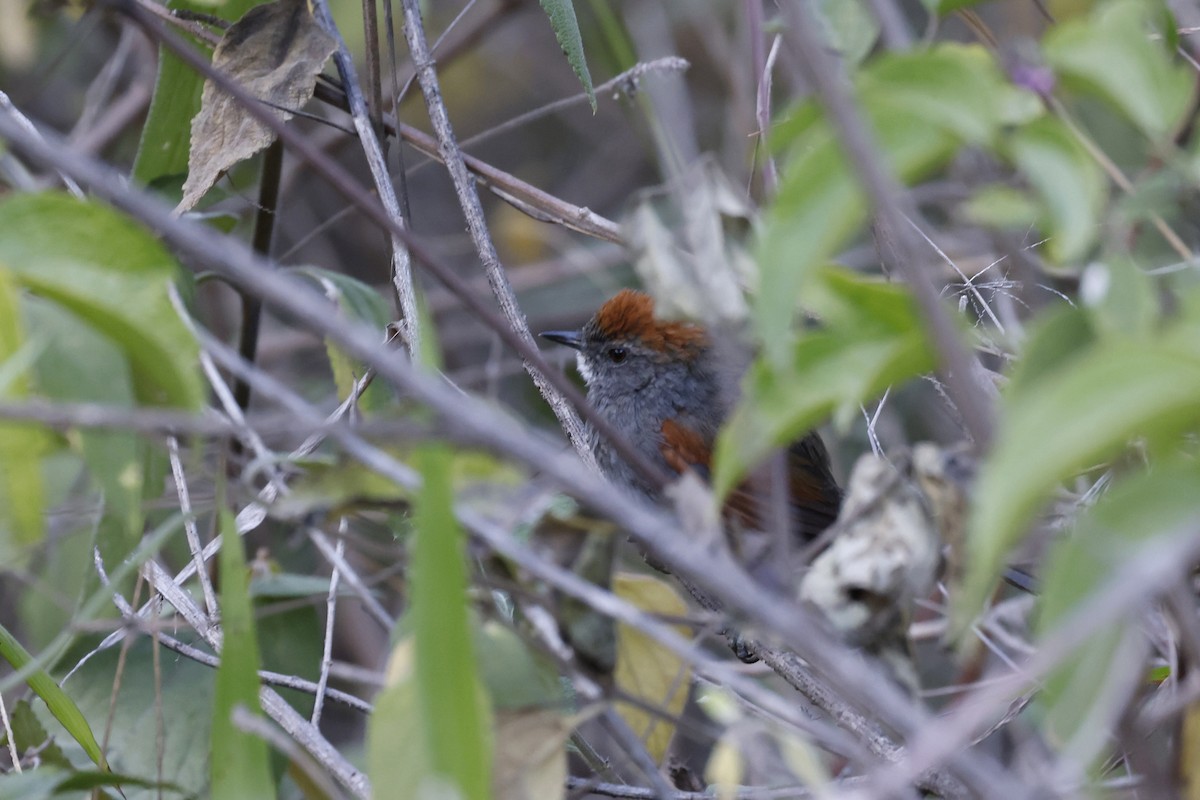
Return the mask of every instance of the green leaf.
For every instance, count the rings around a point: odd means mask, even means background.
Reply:
[[[77,200],[61,193],[15,195],[0,203],[0,268],[7,268],[21,285],[64,307],[121,348],[131,365],[136,397],[142,403],[199,408],[203,395],[197,367],[198,347],[169,302],[168,288],[179,272],[176,262],[155,237],[116,211],[102,204]]]
[[[379,292],[361,281],[341,273],[310,266],[305,266],[288,270],[312,281],[348,318],[365,323],[382,333],[390,321],[391,313],[387,303]],[[339,398],[347,398],[352,391],[355,381],[364,374],[365,368],[358,362],[344,354],[332,341],[327,339],[325,345]],[[374,382],[360,398],[360,405],[366,409],[378,409],[387,406],[389,396],[386,387]]]
[[[135,406],[131,372],[125,354],[107,338],[95,335],[94,330],[64,308],[37,298],[29,298],[25,305],[30,328],[46,342],[44,356],[37,361],[37,384],[42,395],[59,401],[96,403],[119,408],[130,408]],[[141,537],[143,530],[142,496],[143,488],[143,465],[147,443],[128,431],[83,428],[68,435],[70,443],[81,451],[91,475],[103,491],[103,512],[98,533],[98,543],[107,561],[122,560]]]
[[[797,143],[795,159],[786,169],[775,201],[767,212],[758,258],[761,274],[754,315],[767,356],[779,367],[786,359],[798,294],[812,278],[814,268],[828,260],[867,220],[866,198],[848,168],[840,143],[823,123],[807,138],[807,144]],[[954,139],[917,116],[887,108],[874,115],[876,139],[894,171],[908,181],[946,162],[956,149]]]
[[[41,723],[28,700],[23,698],[9,710],[12,740],[19,755],[31,751],[37,751],[39,765],[49,764],[71,770],[72,765],[65,755],[62,749]],[[6,740],[9,737],[0,737]]]
[[[803,335],[793,346],[791,362],[780,368],[761,358],[752,365],[744,383],[744,398],[718,437],[715,460],[714,489],[720,497],[725,495],[773,449],[799,437],[831,413],[852,414],[861,403],[883,392],[887,387],[933,368],[935,361],[917,307],[904,287],[861,278],[850,271],[830,267],[821,273],[826,328]]]
[[[11,773],[0,776],[0,800],[41,800],[52,796],[58,784],[65,774],[54,768],[41,768],[20,774]]]
[[[937,128],[953,134],[963,142],[983,145],[993,142],[1002,125],[1027,121],[1040,115],[1038,98],[1030,92],[1016,88],[1006,79],[990,53],[981,46],[945,43],[927,51],[888,54],[876,60],[858,79],[859,101],[871,108],[892,108],[918,115]]]
[[[862,0],[820,0],[812,6],[814,12],[824,28],[825,40],[839,53],[846,67],[856,67],[868,54],[878,38],[880,30],[878,20]]]
[[[1113,105],[1152,139],[1161,140],[1176,128],[1190,105],[1194,81],[1190,68],[1174,59],[1161,37],[1156,41],[1149,34],[1173,28],[1160,24],[1170,19],[1160,3],[1122,0],[1118,2],[1098,3],[1088,17],[1056,25],[1044,39],[1044,51],[1047,62],[1057,71],[1065,84],[1096,95]]]
[[[131,176],[145,186],[162,177],[187,173],[191,120],[199,110],[203,78],[188,67],[165,47],[160,47],[157,73],[153,97],[142,132]],[[167,8],[194,7],[195,4],[170,2]]]
[[[1024,383],[1021,390],[1008,393],[995,446],[981,469],[967,537],[967,574],[956,608],[956,621],[960,630],[981,608],[1011,549],[1021,540],[1034,516],[1060,483],[1075,473],[1117,455],[1135,435],[1160,442],[1200,423],[1200,337],[1194,327],[1177,326],[1175,332],[1157,339],[1105,340],[1072,362]]]
[[[572,69],[580,81],[588,97],[593,113],[597,107],[592,80],[586,62],[581,35],[572,0],[539,0],[548,18],[557,40]]]
[[[1059,262],[1075,260],[1084,256],[1094,241],[1097,233],[1099,216],[1103,209],[1107,195],[1107,182],[1103,173],[1063,123],[1056,119],[1044,117],[1016,130],[1008,142],[1009,157],[1037,192],[1045,209],[1044,231],[1050,238],[1047,249],[1051,257]]]
[[[87,721],[74,701],[44,669],[35,669],[26,677],[26,681],[35,694],[42,699],[52,714],[95,764],[103,769],[107,769],[108,765]],[[0,625],[0,656],[17,671],[29,666],[34,658],[7,629]]]
[[[460,787],[455,786],[434,765],[428,731],[430,726],[425,717],[425,704],[421,703],[419,682],[414,676],[415,638],[410,636],[401,640],[393,650],[388,664],[386,685],[375,698],[374,709],[368,724],[367,747],[368,767],[374,795],[379,800],[419,800],[436,795],[457,798],[465,797]],[[472,694],[459,699],[463,704],[473,699],[477,715],[490,731],[493,719],[485,689],[477,683]]]
[[[536,709],[559,708],[564,704],[563,690],[557,674],[545,658],[534,651],[510,629],[496,622],[490,621],[473,625],[472,638],[476,649],[482,681],[497,710],[514,711]]]
[[[7,562],[42,540],[44,533],[44,490],[39,460],[46,450],[48,435],[43,427],[31,423],[13,422],[0,422],[0,524],[0,541],[0,556]],[[0,366],[22,361],[33,351],[26,341],[17,289],[12,275],[0,266]],[[8,386],[0,391],[0,400],[23,400],[29,396],[30,384],[27,374],[16,373],[7,381]],[[12,541],[6,542],[5,529],[11,527]]]
[[[1113,579],[1113,575],[1137,555],[1152,550],[1166,539],[1193,534],[1198,517],[1195,488],[1200,485],[1200,466],[1194,463],[1166,464],[1117,484],[1078,519],[1072,530],[1054,544],[1045,563],[1036,627],[1037,636],[1044,642],[1095,591]],[[1140,658],[1131,665],[1115,658],[1124,627],[1137,620],[1127,618],[1096,633],[1046,679],[1041,700],[1048,709],[1043,723],[1051,743],[1061,748],[1070,747],[1079,762],[1088,763],[1109,749],[1108,731],[1090,731],[1093,708],[1099,703],[1111,703],[1111,694],[1104,689],[1115,678],[1138,680],[1144,668]],[[1114,675],[1114,670],[1122,666],[1133,674]]]
[[[252,607],[248,589],[249,578],[243,551],[244,544],[238,536],[232,515],[223,508],[220,514],[222,542],[220,553],[221,586],[220,593],[221,625],[223,640],[220,665],[217,671],[213,707],[211,753],[211,776],[212,796],[220,800],[235,798],[272,798],[276,796],[266,743],[258,735],[243,731],[234,724],[232,717],[235,708],[241,707],[253,713],[261,713],[258,672],[260,661]]]
[[[475,699],[483,690],[468,620],[465,540],[452,511],[451,452],[443,445],[433,444],[420,448],[418,460],[424,483],[417,501],[414,517],[416,533],[412,564],[411,605],[416,643],[416,682],[431,766],[436,775],[454,785],[465,800],[483,800],[488,797],[491,771],[490,725]]]
[[[876,144],[891,169],[903,182],[914,182],[946,163],[963,142],[988,143],[1003,124],[1029,117],[1025,95],[1007,84],[992,58],[980,48],[948,44],[926,52],[883,57],[863,71],[858,83],[858,97]],[[754,317],[767,355],[778,369],[787,358],[797,297],[811,279],[813,268],[825,262],[866,224],[868,209],[866,199],[843,151],[842,142],[812,105],[807,105],[780,124],[773,142],[787,147],[792,159],[785,166],[778,194],[768,210],[758,256],[761,272]]]
[[[1083,272],[1081,298],[1089,309],[1099,331],[1113,336],[1148,335],[1162,321],[1158,295],[1159,287],[1127,254],[1118,254],[1089,264]]]
[[[1007,393],[1011,398],[1035,392],[1035,387],[1041,380],[1051,380],[1069,367],[1074,360],[1089,353],[1089,349],[1098,338],[1091,316],[1077,306],[1064,304],[1050,309],[1043,313],[1031,327],[1021,353],[1008,376]]]
[[[177,658],[160,653],[157,674],[154,661],[154,645],[149,637],[141,637],[129,648],[122,661],[119,645],[94,656],[71,677],[68,685],[80,709],[97,731],[112,722],[106,752],[111,770],[122,776],[134,776],[137,783],[123,783],[125,800],[151,800],[208,797],[209,743],[215,670],[186,658]],[[76,764],[82,762],[82,755],[53,720],[45,719],[46,727]],[[152,787],[160,767],[171,791],[161,793],[153,789],[131,790],[132,785]],[[158,739],[158,717],[161,712],[166,739]],[[119,692],[113,705],[113,689],[120,665]],[[106,598],[111,605],[111,593]]]
[[[957,10],[971,7],[985,1],[983,0],[921,0],[922,4],[929,13],[939,16],[945,16]]]
[[[99,586],[87,596],[74,617],[75,625],[62,630],[35,658],[13,673],[0,678],[0,692],[6,691],[40,670],[47,669],[57,661],[80,634],[80,626],[95,619],[112,605],[112,588]],[[144,537],[134,552],[127,558],[109,566],[110,584],[119,586],[160,549],[165,541],[182,527],[182,515],[174,514]]]

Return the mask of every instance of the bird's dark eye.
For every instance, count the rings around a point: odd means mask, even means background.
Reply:
[[[607,352],[609,359],[615,364],[619,364],[625,361],[628,355],[627,350],[623,347],[612,347]]]

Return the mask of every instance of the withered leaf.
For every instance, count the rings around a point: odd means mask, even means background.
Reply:
[[[305,0],[278,0],[253,8],[228,29],[214,52],[212,65],[245,89],[248,94],[259,99],[283,122],[294,116],[284,109],[299,109],[312,97],[317,75],[336,48],[336,42],[313,18]],[[254,118],[237,100],[206,81],[203,89],[201,110],[192,121],[189,171],[177,213],[189,210],[212,186],[223,172],[270,145],[275,137],[269,128]]]

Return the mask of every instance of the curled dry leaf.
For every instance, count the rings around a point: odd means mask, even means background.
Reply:
[[[336,49],[336,41],[316,23],[305,0],[278,0],[251,9],[226,31],[214,53],[212,65],[268,106],[282,122],[294,116],[287,109],[299,109],[312,97],[317,74]],[[201,110],[193,120],[188,175],[177,214],[191,209],[226,170],[270,145],[276,137],[268,127],[255,118],[236,100],[207,80],[203,88]]]
[[[967,502],[966,485],[969,473],[958,453],[923,444],[916,447],[911,458],[899,466],[872,455],[862,456],[853,470],[832,545],[815,560],[800,585],[800,598],[816,607],[848,641],[878,655],[892,667],[900,681],[913,687],[916,678],[906,654],[905,635],[911,603],[931,592],[937,573],[943,541],[959,540]]]

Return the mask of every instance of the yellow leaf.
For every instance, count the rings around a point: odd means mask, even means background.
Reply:
[[[618,688],[648,704],[662,709],[670,716],[681,715],[691,679],[690,667],[683,660],[648,636],[624,624],[617,627],[617,663],[614,677]],[[654,614],[680,617],[688,612],[687,604],[673,587],[658,577],[628,573],[617,573],[612,581],[614,593],[645,611]],[[617,703],[617,711],[634,732],[644,741],[651,756],[661,763],[673,736],[675,725],[630,704]],[[686,636],[689,632],[684,626],[677,626],[679,634]]]
[[[1180,775],[1183,786],[1183,797],[1187,800],[1200,800],[1200,703],[1192,703],[1183,716],[1179,754],[1180,762]]]
[[[731,736],[727,734],[718,741],[709,759],[705,772],[706,780],[715,787],[718,799],[734,798],[742,781],[745,764],[739,749]]]
[[[553,711],[543,710],[526,711],[502,711],[497,714],[494,736],[495,749],[493,758],[492,797],[496,800],[553,800],[564,796],[568,772],[567,765],[566,742],[574,726],[572,719]]]

